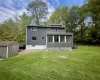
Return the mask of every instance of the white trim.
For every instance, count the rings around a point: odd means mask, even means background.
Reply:
[[[47,34],[46,37],[46,46],[47,48],[47,43],[48,39],[47,38]]]
[[[65,43],[66,41],[66,35],[65,37]]]
[[[6,58],[8,58],[8,45],[7,48]]]
[[[60,35],[59,37],[59,43],[60,41]]]
[[[15,51],[15,46],[12,46],[12,51]]]
[[[53,43],[54,41],[54,35],[52,39],[53,39]]]
[[[27,44],[27,27],[26,29],[26,46]]]

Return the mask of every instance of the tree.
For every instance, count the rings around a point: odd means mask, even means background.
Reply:
[[[88,5],[87,3],[88,7],[88,10],[91,15],[93,23],[95,27],[95,31],[97,31],[95,33],[97,34],[94,35],[96,40],[97,39],[99,39],[100,41],[100,1],[98,0],[88,0]],[[96,37],[97,37],[98,38],[96,38]],[[100,42],[99,43],[100,45]]]
[[[48,21],[49,23],[56,24],[61,24],[59,23],[64,24],[67,18],[68,14],[68,7],[64,6],[65,7],[60,7],[56,8],[55,12],[51,15],[49,20]]]
[[[32,2],[28,4],[27,10],[31,12],[32,14],[33,16],[34,14],[35,23],[39,25],[40,23],[40,19],[44,19],[42,18],[46,17],[46,15],[48,12],[48,8],[46,3],[41,0],[33,0]]]
[[[15,18],[15,20],[11,19],[7,20],[2,24],[0,26],[0,40],[3,41],[15,41],[20,43],[21,44],[25,44],[26,38],[25,40],[26,34],[26,26],[31,23],[32,19],[34,19],[34,16],[27,16],[26,13],[22,13],[24,14],[20,16]]]
[[[100,30],[100,25],[99,27],[100,21],[100,1],[98,0],[88,0],[88,7],[89,11],[91,14],[92,19],[94,24],[95,24],[95,27],[98,27]]]
[[[31,23],[34,18],[34,16],[32,15],[30,16],[26,15],[25,11],[22,15],[17,18],[16,19],[16,26],[18,29],[18,33],[17,31],[18,35],[18,40],[17,41],[22,44],[25,44],[26,38],[26,26],[30,24],[31,24]]]
[[[55,12],[51,15],[49,20],[47,21],[52,24],[57,24],[61,22],[60,16],[61,18],[61,12],[60,14],[61,10],[59,6],[58,8],[56,8]]]
[[[84,4],[84,5],[80,7],[79,14],[79,20],[80,30],[81,34],[80,34],[82,39],[83,35],[83,34],[84,30],[83,32],[84,28],[86,28],[86,24],[85,21],[89,16],[90,18],[90,13],[89,15],[87,4]],[[89,25],[88,24],[88,26],[89,26]]]
[[[66,31],[75,32],[75,31],[79,24],[78,25],[79,19],[79,13],[80,7],[78,6],[72,6],[69,10],[68,18],[66,20],[66,24],[65,22],[66,27]]]
[[[4,22],[4,23],[0,25],[1,29],[1,40],[4,41],[17,41],[16,37],[17,38],[16,32],[17,34],[17,29],[15,24],[16,22],[14,20],[10,19]]]

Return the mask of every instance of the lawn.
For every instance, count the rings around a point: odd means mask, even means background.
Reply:
[[[90,46],[79,46],[78,49],[72,50],[74,51],[69,51],[47,52],[39,52],[35,54],[24,55],[18,56],[1,61],[0,62],[0,80],[100,80],[100,47]]]

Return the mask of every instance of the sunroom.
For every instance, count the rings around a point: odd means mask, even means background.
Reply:
[[[72,49],[73,45],[73,34],[72,33],[60,32],[48,32],[47,35],[46,41],[46,45],[48,49],[54,49],[63,50],[66,49],[64,50],[68,49]]]

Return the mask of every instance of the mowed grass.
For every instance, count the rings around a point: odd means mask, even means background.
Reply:
[[[90,46],[79,46],[78,49],[76,49],[72,51],[65,51],[43,52],[39,52],[35,54],[24,55],[18,56],[1,61],[0,62],[0,80],[100,80],[100,47]]]

